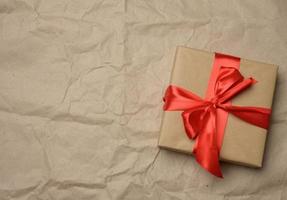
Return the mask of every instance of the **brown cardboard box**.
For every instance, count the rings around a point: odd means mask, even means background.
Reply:
[[[261,167],[262,163],[267,133],[267,130],[247,123],[229,114],[220,155],[220,160],[226,161],[252,167]],[[207,87],[213,65],[214,53],[183,47],[177,47],[173,67],[170,84],[179,86],[189,90],[202,97],[204,97]],[[276,79],[277,71],[278,67],[274,65],[262,63],[241,58],[240,67],[241,74],[245,77],[253,77],[259,82],[253,86],[232,99],[232,104],[242,106],[255,106],[271,108]],[[180,111],[165,111],[164,113],[158,145],[163,148],[167,148],[173,150],[188,153],[192,153],[194,141],[190,140],[187,136],[184,129]]]

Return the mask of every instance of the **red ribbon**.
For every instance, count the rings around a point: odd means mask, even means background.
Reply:
[[[186,133],[189,138],[195,140],[195,144],[193,149],[193,153],[197,161],[201,166],[214,175],[223,178],[219,163],[219,156],[228,115],[230,113],[251,124],[267,129],[269,125],[269,119],[271,112],[271,110],[267,108],[257,107],[244,107],[231,105],[230,100],[235,96],[257,82],[252,78],[248,78],[246,79],[239,73],[240,59],[235,57],[216,53],[213,68],[209,82],[205,99],[203,99],[191,92],[185,89],[172,85],[167,88],[164,98],[164,110],[175,111],[183,111],[182,114],[183,121]]]

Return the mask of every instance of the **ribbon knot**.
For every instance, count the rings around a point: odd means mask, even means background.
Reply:
[[[269,118],[271,110],[267,108],[255,107],[244,107],[231,105],[230,100],[237,95],[257,82],[252,78],[245,79],[240,73],[238,69],[231,67],[220,67],[216,77],[213,89],[207,98],[203,99],[195,94],[185,89],[172,85],[167,88],[164,98],[164,110],[175,111],[183,111],[182,114],[183,122],[186,133],[189,138],[195,141],[193,152],[198,163],[208,171],[218,177],[222,177],[222,174],[219,163],[219,156],[223,138],[224,131],[228,113],[230,113],[251,124],[267,129],[269,124]]]
[[[218,97],[213,97],[210,101],[211,106],[215,108],[217,108],[219,105],[219,101]]]

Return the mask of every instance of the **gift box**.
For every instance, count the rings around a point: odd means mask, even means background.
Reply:
[[[192,91],[195,94],[204,99],[215,63],[216,56],[225,56],[231,58],[230,62],[223,65],[232,65],[219,67],[233,67],[233,58],[237,62],[240,72],[243,77],[252,77],[251,81],[256,80],[255,84],[241,92],[230,100],[229,105],[244,106],[253,106],[271,109],[273,96],[276,80],[278,66],[236,57],[189,48],[180,46],[176,49],[171,76],[170,85],[175,85],[185,89],[182,90]],[[263,156],[268,129],[253,125],[229,113],[226,120],[222,141],[218,152],[220,160],[246,166],[258,168],[262,167]],[[165,111],[163,117],[158,145],[159,147],[181,152],[192,154],[194,150],[194,146],[197,141],[190,138],[186,132],[182,116],[183,111]],[[194,116],[197,117],[196,113]]]

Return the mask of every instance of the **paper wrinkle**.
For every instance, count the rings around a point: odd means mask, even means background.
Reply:
[[[216,2],[187,0],[166,2],[162,0],[153,2],[128,0],[114,1],[64,1],[53,1],[11,0],[0,3],[0,157],[0,200],[17,199],[50,199],[162,199],[166,200],[205,199],[226,200],[268,199],[280,200],[287,199],[286,172],[286,117],[287,109],[286,103],[287,58],[286,15],[287,3],[276,1],[233,1],[221,0]],[[272,123],[268,137],[263,169],[258,170],[222,163],[225,179],[219,180],[202,171],[193,158],[187,155],[158,149],[157,142],[162,116],[162,96],[170,78],[173,56],[173,50],[176,45],[184,45],[194,48],[231,54],[249,59],[280,65],[273,108]]]

